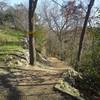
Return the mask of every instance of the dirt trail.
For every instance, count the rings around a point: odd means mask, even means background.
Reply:
[[[11,68],[6,68],[1,66],[0,71],[1,69],[4,73],[5,70],[5,73],[0,74],[0,93],[1,97],[0,100],[64,100],[64,97],[60,94],[54,91],[53,86],[58,83],[58,80],[63,72],[66,68],[65,64],[57,59],[55,58],[49,58],[49,59],[52,63],[53,66],[46,69],[45,68],[41,68],[37,66],[31,67],[30,66],[21,68],[15,68],[17,69]],[[5,95],[4,97],[2,96]]]

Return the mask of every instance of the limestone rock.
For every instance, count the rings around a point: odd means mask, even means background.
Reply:
[[[71,85],[74,86],[75,84],[75,79],[78,78],[82,78],[80,73],[79,73],[73,69],[71,68],[70,68],[66,69],[66,70],[62,76],[66,82],[67,82]]]
[[[55,88],[56,89],[62,92],[63,93],[67,94],[65,95],[69,95],[74,98],[76,99],[74,100],[85,100],[85,99],[81,97],[79,90],[78,90],[74,87],[69,84],[69,83],[62,80],[62,82],[60,79],[61,83],[56,85]],[[72,100],[73,100],[73,99],[72,98]]]

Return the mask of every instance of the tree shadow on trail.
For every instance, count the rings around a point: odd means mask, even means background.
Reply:
[[[8,94],[6,98],[8,98],[5,100],[21,100],[21,92],[12,84],[10,82],[9,77],[10,79],[10,74],[13,75],[10,73],[8,74],[6,74],[0,75],[0,85],[6,90],[8,90]]]

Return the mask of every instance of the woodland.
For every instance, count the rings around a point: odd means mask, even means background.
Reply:
[[[15,1],[7,0],[0,0],[0,100],[100,100],[100,0],[16,0],[20,2],[12,4]]]

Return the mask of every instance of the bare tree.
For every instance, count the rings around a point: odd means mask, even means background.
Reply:
[[[50,30],[54,33],[55,33],[56,36],[58,41],[59,41],[59,52],[60,50],[59,55],[62,56],[63,48],[63,41],[64,31],[68,29],[72,23],[70,22],[69,24],[70,17],[69,19],[69,15],[66,19],[65,17],[62,13],[61,8],[62,10],[62,6],[60,6],[54,2],[53,5],[54,6],[50,6],[47,2],[47,5],[45,2],[43,7],[45,7],[43,9],[45,18],[44,18],[48,25]]]
[[[78,4],[74,1],[68,1],[67,3],[61,4],[60,4],[54,0],[52,0],[53,2],[53,6],[49,6],[51,5],[47,2],[47,3],[48,4],[44,3],[44,10],[43,8],[45,19],[48,25],[50,30],[54,33],[55,33],[57,38],[59,42],[59,47],[58,47],[60,52],[59,53],[61,57],[63,53],[64,55],[64,50],[65,46],[64,41],[66,41],[67,40],[69,36],[67,36],[72,32],[68,32],[73,30],[75,29],[75,25],[72,23],[77,23],[77,20],[81,20],[80,19],[83,15],[82,16],[83,12],[83,9],[81,4]],[[68,34],[66,33],[70,33]]]
[[[5,15],[5,10],[8,6],[6,2],[2,1],[0,1],[0,24],[3,24]]]

